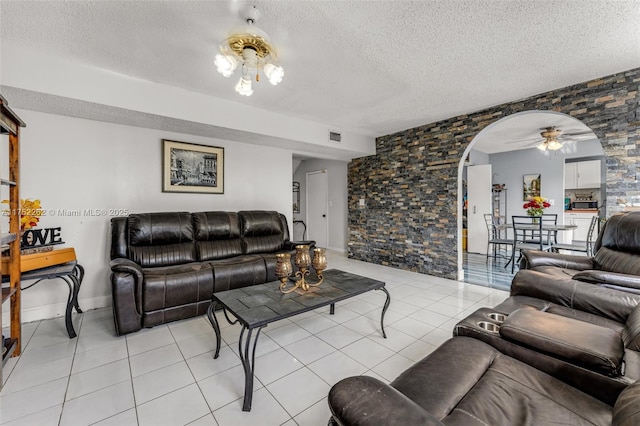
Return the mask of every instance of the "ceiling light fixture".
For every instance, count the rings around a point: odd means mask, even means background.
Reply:
[[[278,58],[267,34],[254,25],[260,13],[254,5],[247,10],[245,21],[246,25],[232,32],[230,36],[221,43],[219,48],[220,52],[215,59],[215,64],[219,73],[229,78],[240,64],[242,71],[240,79],[234,89],[241,95],[250,97],[253,93],[252,78],[254,72],[256,81],[260,81],[260,70],[263,70],[264,74],[272,85],[276,85],[282,81],[284,74],[283,68],[278,65]]]
[[[548,149],[553,151],[561,149],[563,145],[556,138],[560,136],[562,132],[554,127],[547,127],[542,133],[541,131],[541,136],[546,139],[540,144],[536,147],[541,151],[545,151]]]

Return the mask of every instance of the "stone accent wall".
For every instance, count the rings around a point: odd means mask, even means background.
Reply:
[[[624,209],[625,204],[640,203],[640,186],[637,179],[640,175],[640,68],[605,77],[520,100],[378,138],[376,155],[352,160],[348,169],[349,257],[360,260],[453,279],[457,279],[457,190],[458,166],[465,150],[476,135],[489,124],[515,113],[530,110],[547,110],[559,112],[572,116],[591,128],[602,144],[606,158],[606,196],[607,216]],[[365,200],[365,207],[358,204],[361,199]]]

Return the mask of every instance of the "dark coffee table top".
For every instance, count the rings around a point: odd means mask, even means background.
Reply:
[[[279,289],[280,282],[276,281],[263,284],[214,293],[213,300],[230,312],[248,329],[261,327],[269,323],[299,314],[346,299],[373,290],[379,289],[385,286],[384,282],[338,270],[326,270],[324,274],[324,282],[319,286],[304,294],[294,292],[287,294],[282,294]]]

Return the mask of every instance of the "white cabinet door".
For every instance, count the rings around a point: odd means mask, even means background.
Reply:
[[[468,197],[467,223],[468,233],[468,243],[467,248],[468,252],[474,253],[487,254],[488,232],[484,218],[484,214],[491,214],[491,198],[492,194],[491,189],[491,164],[486,165],[471,166],[467,167]]]
[[[585,189],[586,188],[599,188],[601,184],[601,169],[600,160],[592,160],[588,161],[573,163],[577,165],[577,188]]]
[[[564,171],[565,173],[565,189],[573,189],[577,188],[577,163],[565,163]]]

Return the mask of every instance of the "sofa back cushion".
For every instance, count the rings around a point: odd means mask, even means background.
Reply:
[[[169,266],[196,261],[191,214],[186,212],[169,212],[167,213],[155,213],[133,214],[129,216],[127,221],[128,229],[128,257],[133,261],[144,267]]]
[[[233,212],[201,212],[192,214],[197,258],[202,261],[222,259],[242,254],[242,242],[240,232],[240,221],[237,213]]]
[[[284,234],[279,213],[274,211],[242,211],[238,213],[241,221],[241,226],[244,249],[245,254],[263,253],[279,251],[283,247],[284,239]]]
[[[597,268],[606,271],[632,275],[640,276],[640,255],[637,254],[620,251],[605,247],[601,247],[596,253],[594,259]]]
[[[612,215],[605,223],[595,244],[594,248],[596,251],[603,247],[616,251],[640,255],[640,211],[634,211],[632,212],[623,212]]]

